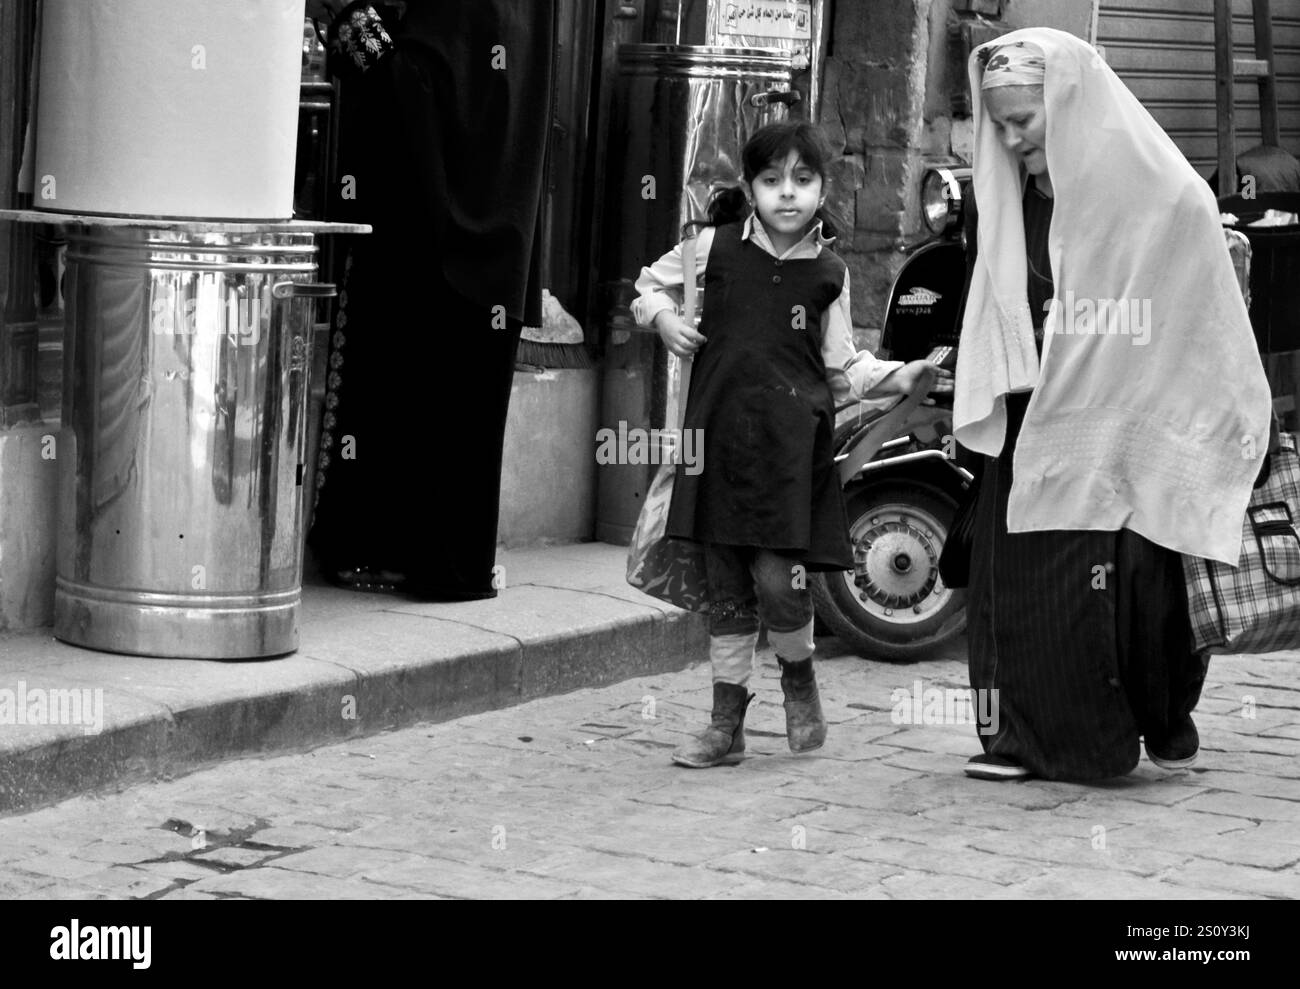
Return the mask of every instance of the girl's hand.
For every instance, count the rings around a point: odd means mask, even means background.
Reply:
[[[917,360],[908,363],[892,372],[875,387],[868,392],[866,397],[874,398],[892,395],[908,395],[916,388],[920,378],[928,373],[933,373],[935,382],[950,375],[937,366],[922,360]]]
[[[654,326],[667,348],[678,357],[685,359],[693,357],[707,339],[679,316],[669,310],[664,310],[655,317]]]

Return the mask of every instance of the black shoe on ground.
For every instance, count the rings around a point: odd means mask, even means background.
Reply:
[[[1033,773],[1019,764],[1004,757],[985,753],[970,758],[965,767],[966,774],[972,778],[997,781],[1014,781],[1032,778]]]
[[[1199,750],[1199,736],[1193,721],[1188,717],[1185,722],[1173,729],[1167,739],[1159,740],[1144,739],[1146,753],[1151,762],[1162,769],[1173,770],[1189,768],[1196,763]]]

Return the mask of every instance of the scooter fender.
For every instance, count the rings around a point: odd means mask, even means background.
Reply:
[[[937,347],[958,345],[966,269],[965,253],[960,243],[953,241],[934,241],[914,251],[901,268],[891,285],[880,346],[894,359],[906,362],[924,358]]]

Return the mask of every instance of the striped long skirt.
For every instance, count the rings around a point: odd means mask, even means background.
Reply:
[[[1008,534],[1006,518],[1012,478],[1012,456],[1029,395],[1008,395],[1008,434],[1002,455],[986,459],[978,497],[968,596],[969,669],[972,688],[997,690],[997,730],[980,738],[986,751],[1014,760],[1043,778],[1085,781],[1118,776],[1132,771],[1140,760],[1140,738],[1162,739],[1198,702],[1208,657],[1193,653],[1181,557],[1131,531],[1054,531]]]

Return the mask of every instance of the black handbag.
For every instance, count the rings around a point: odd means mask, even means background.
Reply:
[[[977,468],[972,479],[966,485],[947,533],[938,563],[939,575],[948,588],[963,588],[968,587],[976,517],[976,508],[982,471]]]

